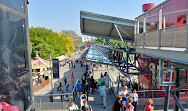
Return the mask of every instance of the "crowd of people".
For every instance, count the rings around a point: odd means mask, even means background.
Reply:
[[[91,106],[89,105],[88,104],[88,97],[91,89],[91,93],[99,92],[99,95],[101,99],[101,104],[105,110],[106,106],[106,94],[108,93],[109,89],[109,84],[110,78],[108,73],[106,72],[103,74],[101,71],[101,76],[96,81],[90,74],[94,72],[93,67],[91,71],[89,71],[89,66],[88,64],[81,61],[80,60],[81,67],[86,67],[86,70],[81,79],[81,81],[80,79],[76,85],[77,95],[77,96],[80,100],[80,108],[75,104],[73,100],[70,101],[70,106],[68,107],[69,111],[79,110],[84,111],[91,111],[93,110]],[[123,83],[125,84],[122,84],[123,88],[123,90],[122,91],[118,93],[117,97],[112,106],[112,110],[115,111],[137,111],[138,100],[138,94],[136,93],[136,89],[133,90],[132,93],[128,93],[128,88],[130,85],[131,84],[126,81],[125,82],[125,78],[122,78],[121,83]],[[153,102],[151,99],[147,99],[145,107],[145,111],[154,111],[154,107],[152,106]],[[66,88],[67,92],[69,84],[67,83],[67,79],[65,76],[64,81]],[[69,66],[75,68],[75,66],[74,62],[70,62]],[[56,90],[61,90],[62,83],[60,81],[58,89]],[[97,68],[98,67],[94,64],[91,64],[92,66]],[[107,65],[104,69],[108,69]],[[79,61],[75,61],[78,63],[79,63]]]
[[[124,86],[122,91],[118,94],[116,99],[113,104],[112,109],[114,111],[137,111],[138,99],[139,101],[138,97],[138,94],[136,93],[136,89],[133,90],[132,93],[128,93],[127,89],[129,88],[126,86]],[[145,111],[154,111],[154,107],[150,105],[154,104],[152,103],[154,102],[150,99],[147,99],[145,107]]]
[[[77,92],[77,96],[81,101],[80,105],[81,105],[80,107],[82,111],[92,111],[92,107],[91,106],[87,104],[88,98],[90,91],[91,88],[91,93],[95,93],[97,89],[98,93],[99,91],[99,95],[101,98],[102,104],[105,109],[106,107],[106,93],[108,92],[109,88],[109,82],[110,78],[107,72],[104,73],[104,76],[101,72],[101,77],[97,80],[94,79],[92,75],[91,77],[91,73],[94,73],[90,71],[89,70],[89,65],[87,64],[85,65],[86,69],[86,70],[81,79],[76,85]],[[68,109],[70,110],[73,108],[71,107]],[[71,103],[69,104],[73,104],[72,102],[73,102],[72,100]],[[95,64],[91,65],[94,66],[95,66]],[[72,106],[75,107],[74,105]],[[82,63],[81,61],[80,63]],[[76,107],[75,109],[77,109]]]

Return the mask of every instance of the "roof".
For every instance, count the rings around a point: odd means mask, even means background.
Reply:
[[[81,11],[80,14],[80,23],[81,33],[84,35],[88,35],[98,37],[114,39],[120,39],[120,38],[114,26],[115,23],[118,27],[118,29],[120,33],[124,40],[131,41],[135,40],[134,39],[134,31],[135,21],[133,20],[126,19],[110,16],[93,13],[91,12]]]

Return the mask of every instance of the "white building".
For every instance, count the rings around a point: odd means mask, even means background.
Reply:
[[[83,42],[93,41],[97,38],[90,36],[83,36],[79,38],[81,39],[80,40]]]

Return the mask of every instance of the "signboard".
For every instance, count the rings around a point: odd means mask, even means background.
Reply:
[[[59,60],[57,59],[52,59],[53,67],[53,78],[59,78]]]

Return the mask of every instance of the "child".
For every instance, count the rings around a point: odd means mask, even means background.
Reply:
[[[133,99],[131,98],[130,97],[128,101],[129,101],[128,107],[127,105],[128,111],[133,111],[134,110],[134,106],[132,105]]]
[[[154,104],[152,103],[154,102],[150,99],[147,99],[146,102],[145,111],[154,111],[154,107],[150,105]]]

